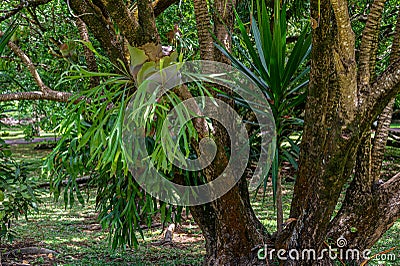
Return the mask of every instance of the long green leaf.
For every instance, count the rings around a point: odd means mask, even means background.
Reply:
[[[17,20],[14,20],[4,33],[4,34],[0,39],[0,56],[4,51],[4,50],[11,38],[14,34],[18,28]]]

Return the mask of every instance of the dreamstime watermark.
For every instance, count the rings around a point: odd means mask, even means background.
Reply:
[[[253,81],[242,72],[226,64],[210,61],[191,61],[170,66],[159,71],[149,77],[141,84],[129,103],[124,114],[124,124],[122,132],[124,152],[130,171],[138,184],[148,193],[154,197],[171,204],[189,206],[204,204],[213,201],[228,192],[239,180],[245,171],[250,160],[250,138],[245,127],[244,119],[231,106],[207,93],[204,84],[219,87],[225,87],[238,102],[254,113],[256,122],[259,129],[258,136],[261,140],[261,149],[255,170],[249,184],[249,189],[254,190],[262,183],[270,168],[275,151],[276,140],[275,125],[271,109],[264,94]],[[231,142],[226,144],[230,153],[229,161],[220,175],[212,177],[210,182],[192,186],[178,184],[169,180],[172,165],[184,172],[196,172],[209,166],[215,158],[217,149],[212,137],[204,137],[198,142],[200,154],[196,156],[190,156],[187,151],[181,150],[182,142],[188,139],[187,133],[194,129],[185,126],[194,119],[204,119],[211,132],[213,126],[209,121],[214,120],[224,127]],[[188,84],[200,86],[202,92],[201,96],[185,98],[178,94],[179,100],[174,94]],[[160,101],[166,98],[170,101],[169,107],[163,106]],[[160,122],[162,116],[166,118]]]
[[[346,248],[347,244],[347,240],[343,236],[337,239],[336,244],[337,248],[333,248],[330,246],[318,252],[314,249],[304,249],[300,250],[294,249],[287,250],[283,249],[275,250],[277,249],[268,249],[267,245],[259,249],[257,255],[259,260],[263,260],[267,259],[271,260],[276,257],[280,260],[289,260],[293,261],[306,260],[304,261],[310,260],[315,261],[327,259],[333,260],[350,261],[356,260],[357,261],[373,260],[382,261],[396,261],[396,254],[392,253],[386,253],[371,255],[372,251],[370,249],[360,250],[356,249]]]

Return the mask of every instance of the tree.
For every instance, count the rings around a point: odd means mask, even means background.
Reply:
[[[327,239],[339,239],[343,236],[347,241],[347,248],[369,249],[395,221],[400,218],[400,174],[386,181],[379,180],[379,173],[386,134],[380,134],[386,130],[390,107],[386,107],[400,90],[400,15],[398,18],[391,49],[391,64],[379,74],[375,71],[377,38],[385,0],[375,0],[369,10],[358,57],[356,57],[356,44],[346,1],[328,0],[311,0],[310,10],[313,31],[310,78],[298,175],[296,180],[293,200],[291,206],[290,221],[283,231],[273,238],[264,229],[252,210],[245,176],[226,194],[212,203],[190,208],[191,213],[201,229],[206,240],[207,253],[204,261],[205,265],[234,265],[265,264],[256,257],[260,247],[265,243],[271,247],[297,250],[316,249],[318,255],[324,247]],[[170,0],[155,1],[139,0],[131,4],[121,0],[112,1],[104,0],[89,1],[81,0],[70,0],[65,2],[87,26],[89,30],[100,43],[112,63],[117,66],[124,65],[129,70],[128,44],[145,52],[149,61],[158,61],[162,55],[162,46],[154,18],[176,1]],[[229,62],[213,45],[213,35],[230,50],[231,44],[228,29],[232,28],[234,21],[232,10],[236,3],[232,1],[217,0],[209,3],[199,0],[194,0],[201,59]],[[204,173],[206,180],[210,181],[222,171],[227,161],[227,156],[223,150],[227,137],[222,127],[216,123],[214,137],[218,148],[216,160]],[[291,265],[333,265],[333,261],[327,258],[322,261],[288,259],[284,264]],[[112,205],[124,201],[115,198],[113,193],[108,194],[99,187],[104,199],[110,198],[109,209],[115,211],[126,205]],[[334,210],[339,201],[339,196],[349,182],[345,199],[338,214],[334,215]],[[371,145],[371,125],[379,117],[380,125]],[[191,97],[191,93],[183,88],[178,94],[181,98]],[[109,177],[103,185],[108,185],[113,176]],[[39,4],[38,1],[28,1],[27,4]],[[123,243],[125,239],[119,238],[116,243]],[[122,100],[116,97],[112,104]],[[124,181],[130,176],[121,176]],[[101,176],[111,173],[104,171]],[[71,142],[71,152],[75,151]],[[211,14],[209,8],[215,10]],[[117,236],[122,237],[124,231]]]
[[[355,55],[355,39],[350,23],[346,3],[334,1],[311,1],[311,17],[320,21],[314,28],[309,95],[307,101],[305,124],[300,162],[299,177],[296,182],[290,217],[297,218],[288,246],[293,248],[306,247],[322,247],[324,239],[330,237],[334,239],[344,236],[348,241],[348,246],[362,250],[371,247],[379,238],[399,217],[399,208],[396,203],[399,199],[399,175],[395,176],[387,182],[380,182],[379,176],[373,176],[371,169],[381,164],[381,160],[371,159],[370,132],[372,123],[396,94],[399,88],[398,36],[399,18],[392,48],[392,63],[380,76],[374,77],[374,70],[376,59],[376,39],[379,33],[379,25],[385,1],[374,1],[369,14],[363,36],[358,64]],[[356,172],[346,192],[346,198],[338,214],[331,220],[332,214],[344,185],[351,177],[354,166]],[[379,131],[372,151],[381,143]],[[352,232],[351,228],[357,228],[356,232]],[[376,151],[372,156],[379,157]]]

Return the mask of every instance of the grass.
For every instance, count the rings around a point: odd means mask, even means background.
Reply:
[[[39,256],[21,256],[13,258],[14,262],[26,261],[33,265],[48,265],[56,263],[58,265],[200,265],[205,252],[204,247],[204,240],[197,226],[193,225],[193,221],[189,220],[184,222],[176,232],[173,246],[158,246],[157,242],[162,239],[162,227],[145,231],[145,237],[137,250],[131,249],[112,251],[107,244],[108,232],[102,229],[97,221],[94,198],[90,197],[86,206],[76,205],[71,208],[65,209],[62,203],[56,203],[46,194],[42,199],[43,203],[40,207],[40,211],[29,216],[29,221],[19,220],[14,225],[20,237],[11,245],[2,246],[4,250],[9,250],[21,246],[34,246],[43,247],[57,251],[59,255],[49,257],[45,255]]]
[[[0,137],[5,140],[10,140],[23,139],[25,138],[24,127],[19,125],[20,126],[5,126],[1,128],[0,129]],[[55,133],[51,132],[47,132],[42,130],[40,130],[40,138],[53,138],[55,137]]]
[[[185,218],[183,223],[176,229],[173,245],[161,246],[157,243],[163,239],[163,231],[161,227],[156,227],[145,231],[144,240],[140,240],[140,245],[137,250],[128,248],[124,250],[120,249],[114,251],[109,248],[107,240],[108,232],[100,227],[97,220],[95,205],[94,192],[89,193],[88,201],[85,207],[77,204],[70,208],[65,209],[62,201],[57,203],[50,196],[47,191],[43,191],[42,202],[39,206],[39,213],[31,213],[28,221],[18,220],[13,224],[18,236],[13,243],[3,243],[0,248],[4,252],[22,247],[36,246],[43,247],[57,251],[58,255],[28,255],[18,254],[2,259],[3,263],[28,263],[32,265],[201,265],[203,256],[205,255],[204,240],[199,229],[190,216]],[[259,196],[253,203],[253,207],[257,216],[270,232],[274,232],[276,228],[274,206],[272,200],[272,191],[268,191],[264,204]],[[400,247],[400,220],[394,224],[372,248],[372,254],[377,254],[394,247]],[[400,149],[389,148],[386,153],[383,168],[385,175],[389,177],[400,171]],[[16,145],[11,148],[16,156],[25,159],[34,157],[36,161],[46,156],[46,152],[33,150],[34,144],[27,145]],[[288,219],[294,182],[283,182],[283,199],[284,219]],[[400,265],[395,261],[371,261],[370,265]],[[391,251],[400,258],[400,254],[398,250]],[[337,209],[341,208],[339,203]]]
[[[398,121],[394,122],[389,126],[392,128],[400,128],[400,122]]]

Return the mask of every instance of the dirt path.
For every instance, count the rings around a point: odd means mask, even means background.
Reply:
[[[44,137],[42,138],[37,138],[30,140],[21,139],[17,139],[5,140],[5,143],[10,145],[27,144],[35,143],[46,142],[52,142],[57,141],[61,138],[59,137],[56,138],[52,137]]]

